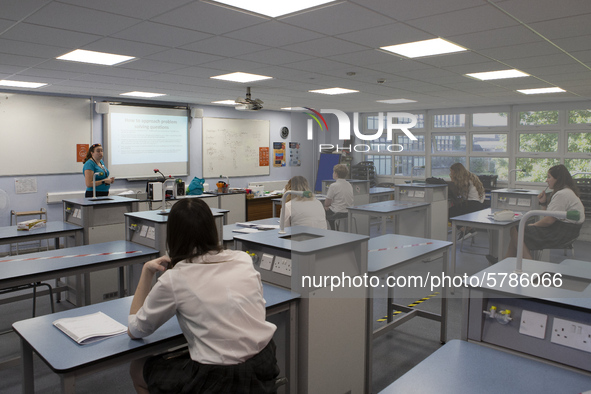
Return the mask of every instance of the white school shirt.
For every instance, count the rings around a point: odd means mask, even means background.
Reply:
[[[129,316],[128,321],[129,330],[133,337],[138,338],[146,337],[176,314],[179,324],[188,343],[191,359],[204,364],[229,365],[242,363],[260,352],[270,341],[276,329],[275,325],[266,321],[266,311],[260,274],[254,269],[251,257],[241,251],[225,250],[219,253],[211,253],[198,257],[192,264],[185,261],[177,263],[175,267],[164,272],[150,292],[137,314]]]
[[[566,211],[575,210],[579,211],[581,215],[579,221],[575,221],[566,219],[558,219],[568,223],[575,223],[580,224],[585,221],[585,210],[583,205],[581,201],[576,195],[570,188],[566,187],[552,194],[550,202],[547,207],[547,211]]]
[[[298,200],[294,198],[285,204],[285,211],[284,215],[285,227],[296,226],[307,226],[322,229],[327,229],[326,215],[325,210],[321,202],[316,199],[308,200]]]
[[[467,201],[478,201],[483,204],[485,198],[484,193],[480,198],[476,188],[472,182],[471,180],[468,194],[467,199]]]
[[[335,213],[344,212],[348,212],[347,208],[352,207],[354,203],[354,197],[352,185],[344,179],[338,178],[334,183],[330,184],[327,194],[327,198],[332,200],[330,207],[329,207],[331,211]]]

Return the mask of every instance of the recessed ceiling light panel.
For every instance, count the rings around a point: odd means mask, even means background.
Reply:
[[[131,91],[133,92],[129,92],[120,94],[120,95],[127,96],[150,98],[164,96],[167,94],[157,93],[144,92],[136,91]]]
[[[528,89],[516,90],[519,92],[525,94],[538,94],[557,93],[566,92],[565,90],[558,87],[549,87],[551,88],[546,88]]]
[[[260,75],[241,72],[235,72],[233,73],[227,74],[210,77],[212,79],[226,80],[227,81],[244,83],[257,81],[269,79],[272,79],[272,77]]]
[[[219,100],[221,101],[217,101],[211,102],[214,104],[232,105],[234,105],[236,104],[235,100]]]
[[[14,87],[25,88],[38,88],[42,86],[46,86],[48,84],[46,83],[27,82],[23,81],[4,80],[0,80],[0,86]]]
[[[481,80],[490,80],[503,79],[523,77],[527,77],[530,75],[524,72],[514,69],[510,69],[508,70],[504,70],[485,72],[476,73],[472,73],[466,74],[466,76]]]
[[[405,57],[412,58],[436,55],[466,51],[467,49],[446,40],[439,38],[433,39],[401,44],[382,47],[380,49],[398,54]]]
[[[359,92],[358,90],[354,90],[336,87],[335,88],[331,88],[314,90],[309,90],[309,92],[313,93],[317,93],[331,95],[345,94],[350,93],[354,93]]]
[[[247,1],[241,0],[212,0],[213,3],[219,3],[228,5],[240,9],[267,16],[273,18],[289,14],[314,7],[335,1],[333,0],[301,0],[295,1],[273,0],[251,0]]]
[[[114,65],[118,64],[134,59],[134,57],[100,52],[98,52],[78,49],[73,51],[56,58],[59,60],[73,61],[78,62],[94,64],[105,65]]]
[[[403,99],[403,98],[401,99],[395,99],[381,100],[377,100],[377,102],[389,104],[398,104],[407,103],[418,102],[415,100]]]

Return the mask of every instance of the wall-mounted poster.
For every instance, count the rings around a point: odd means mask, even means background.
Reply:
[[[259,166],[269,166],[269,148],[267,147],[260,147],[259,150]]]
[[[296,142],[289,142],[289,166],[301,166],[300,154],[299,150],[300,148],[300,144]]]
[[[281,142],[274,142],[273,145],[274,150],[273,157],[273,166],[276,167],[282,167],[286,166],[285,151],[285,143]]]

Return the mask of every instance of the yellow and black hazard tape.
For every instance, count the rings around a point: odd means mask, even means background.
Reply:
[[[422,298],[408,305],[408,307],[414,307],[430,299],[439,295],[441,293],[437,292],[433,292],[435,293],[429,295],[429,296]],[[382,317],[384,318],[377,319],[378,322],[383,322],[387,321],[387,316]],[[395,316],[398,314],[403,313],[405,313],[401,311],[394,311],[393,314]]]

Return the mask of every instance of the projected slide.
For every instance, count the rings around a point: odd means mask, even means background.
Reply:
[[[184,176],[188,174],[188,115],[187,110],[147,107],[140,107],[116,105],[111,105],[109,113],[104,120],[106,143],[106,151],[107,165],[113,176],[123,178],[154,178],[153,168],[158,168],[166,175]]]

